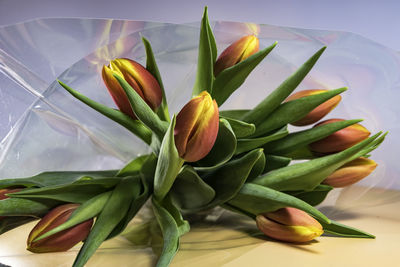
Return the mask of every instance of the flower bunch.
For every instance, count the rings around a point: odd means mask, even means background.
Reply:
[[[292,93],[313,67],[326,48],[321,48],[270,94],[251,110],[221,110],[220,106],[243,84],[252,71],[275,47],[276,43],[261,50],[257,35],[244,36],[230,45],[218,56],[217,45],[205,11],[201,24],[197,72],[191,98],[176,116],[170,116],[161,76],[149,41],[143,37],[147,58],[145,67],[132,59],[116,58],[103,67],[101,74],[105,84],[118,109],[103,105],[81,94],[59,80],[60,85],[74,97],[127,129],[150,146],[152,152],[134,159],[119,170],[60,172],[48,172],[22,179],[5,179],[0,181],[0,234],[35,218],[42,218],[28,237],[28,250],[36,253],[64,251],[84,240],[73,266],[84,266],[102,242],[121,233],[147,200],[151,199],[153,211],[164,239],[157,266],[168,266],[179,247],[179,238],[191,229],[189,223],[182,214],[193,214],[219,206],[252,218],[262,233],[271,238],[287,242],[308,242],[325,232],[339,236],[374,237],[366,233],[330,220],[316,208],[333,188],[348,186],[361,180],[373,171],[378,165],[368,156],[385,139],[385,134],[379,133],[373,135],[356,120],[331,119],[317,123],[339,104],[344,88],[330,90],[314,89]],[[288,124],[296,126],[315,126],[289,133]]]

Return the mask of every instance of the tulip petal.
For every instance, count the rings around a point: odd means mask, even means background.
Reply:
[[[338,131],[318,141],[311,143],[310,147],[312,151],[320,153],[333,153],[341,151],[350,147],[369,137],[370,133],[366,128],[359,124],[354,124]],[[333,122],[344,121],[341,119],[331,119],[318,123],[315,127],[328,124]]]
[[[199,122],[194,126],[193,130],[195,130],[194,135],[190,137],[187,144],[185,153],[183,157],[186,161],[191,162],[197,161],[205,157],[211,150],[215,142],[218,132],[219,119],[218,108],[216,101],[215,100],[210,103],[206,103],[203,107],[203,111],[201,115],[201,119],[197,121]]]
[[[118,82],[113,75],[114,73],[120,75],[118,71],[113,70],[107,66],[103,66],[102,75],[105,84],[108,90],[114,101],[118,107],[123,113],[129,116],[134,119],[136,119],[136,117],[133,112],[126,94]]]

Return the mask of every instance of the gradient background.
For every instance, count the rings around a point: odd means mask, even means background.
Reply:
[[[91,0],[0,0],[0,25],[12,24],[26,20],[42,17],[79,17],[114,18],[136,20],[146,20],[177,23],[200,21],[204,5],[209,5],[209,15],[211,20],[223,20],[260,23],[304,28],[338,30],[354,32],[381,43],[396,50],[400,50],[400,0],[390,0],[375,1],[367,0],[298,0],[216,0],[212,1],[172,0]]]

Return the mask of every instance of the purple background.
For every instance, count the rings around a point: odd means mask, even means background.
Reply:
[[[0,0],[0,25],[11,24],[40,17],[79,17],[116,18],[136,20],[147,20],[178,23],[200,21],[204,5],[209,5],[209,15],[212,20],[224,20],[261,23],[304,28],[339,30],[354,32],[381,43],[393,49],[400,50],[400,1],[394,0],[371,1],[367,0],[338,0],[334,1],[320,0],[242,0],[235,1],[231,0],[198,1],[184,0],[143,0],[139,1],[134,0],[17,0]]]

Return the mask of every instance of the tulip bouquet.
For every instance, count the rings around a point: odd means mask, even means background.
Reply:
[[[103,80],[118,109],[112,108],[92,100],[60,81],[60,85],[77,99],[124,127],[150,146],[151,153],[136,157],[119,170],[57,172],[45,172],[32,177],[0,180],[0,234],[40,217],[41,219],[28,236],[27,247],[34,253],[65,251],[82,241],[84,242],[74,262],[74,266],[84,266],[102,242],[120,234],[145,203],[149,201],[163,237],[163,247],[159,254],[158,266],[168,266],[179,248],[179,238],[191,229],[186,216],[220,207],[247,216],[255,221],[260,231],[271,238],[287,242],[308,242],[325,232],[332,235],[348,237],[373,238],[372,235],[329,219],[316,208],[333,188],[349,186],[370,174],[378,165],[368,157],[386,137],[381,132],[373,135],[356,120],[331,119],[318,123],[313,127],[288,133],[288,125],[307,126],[318,122],[342,101],[340,95],[346,88],[330,90],[308,90],[292,93],[313,67],[326,48],[321,48],[270,94],[251,110],[219,110],[220,106],[243,84],[250,73],[275,47],[277,43],[260,50],[257,35],[245,36],[233,43],[218,56],[215,39],[209,23],[206,9],[201,22],[197,74],[192,93],[193,97],[176,116],[170,116],[160,73],[149,40],[142,38],[147,57],[146,67],[130,59],[118,57],[102,68]]]

